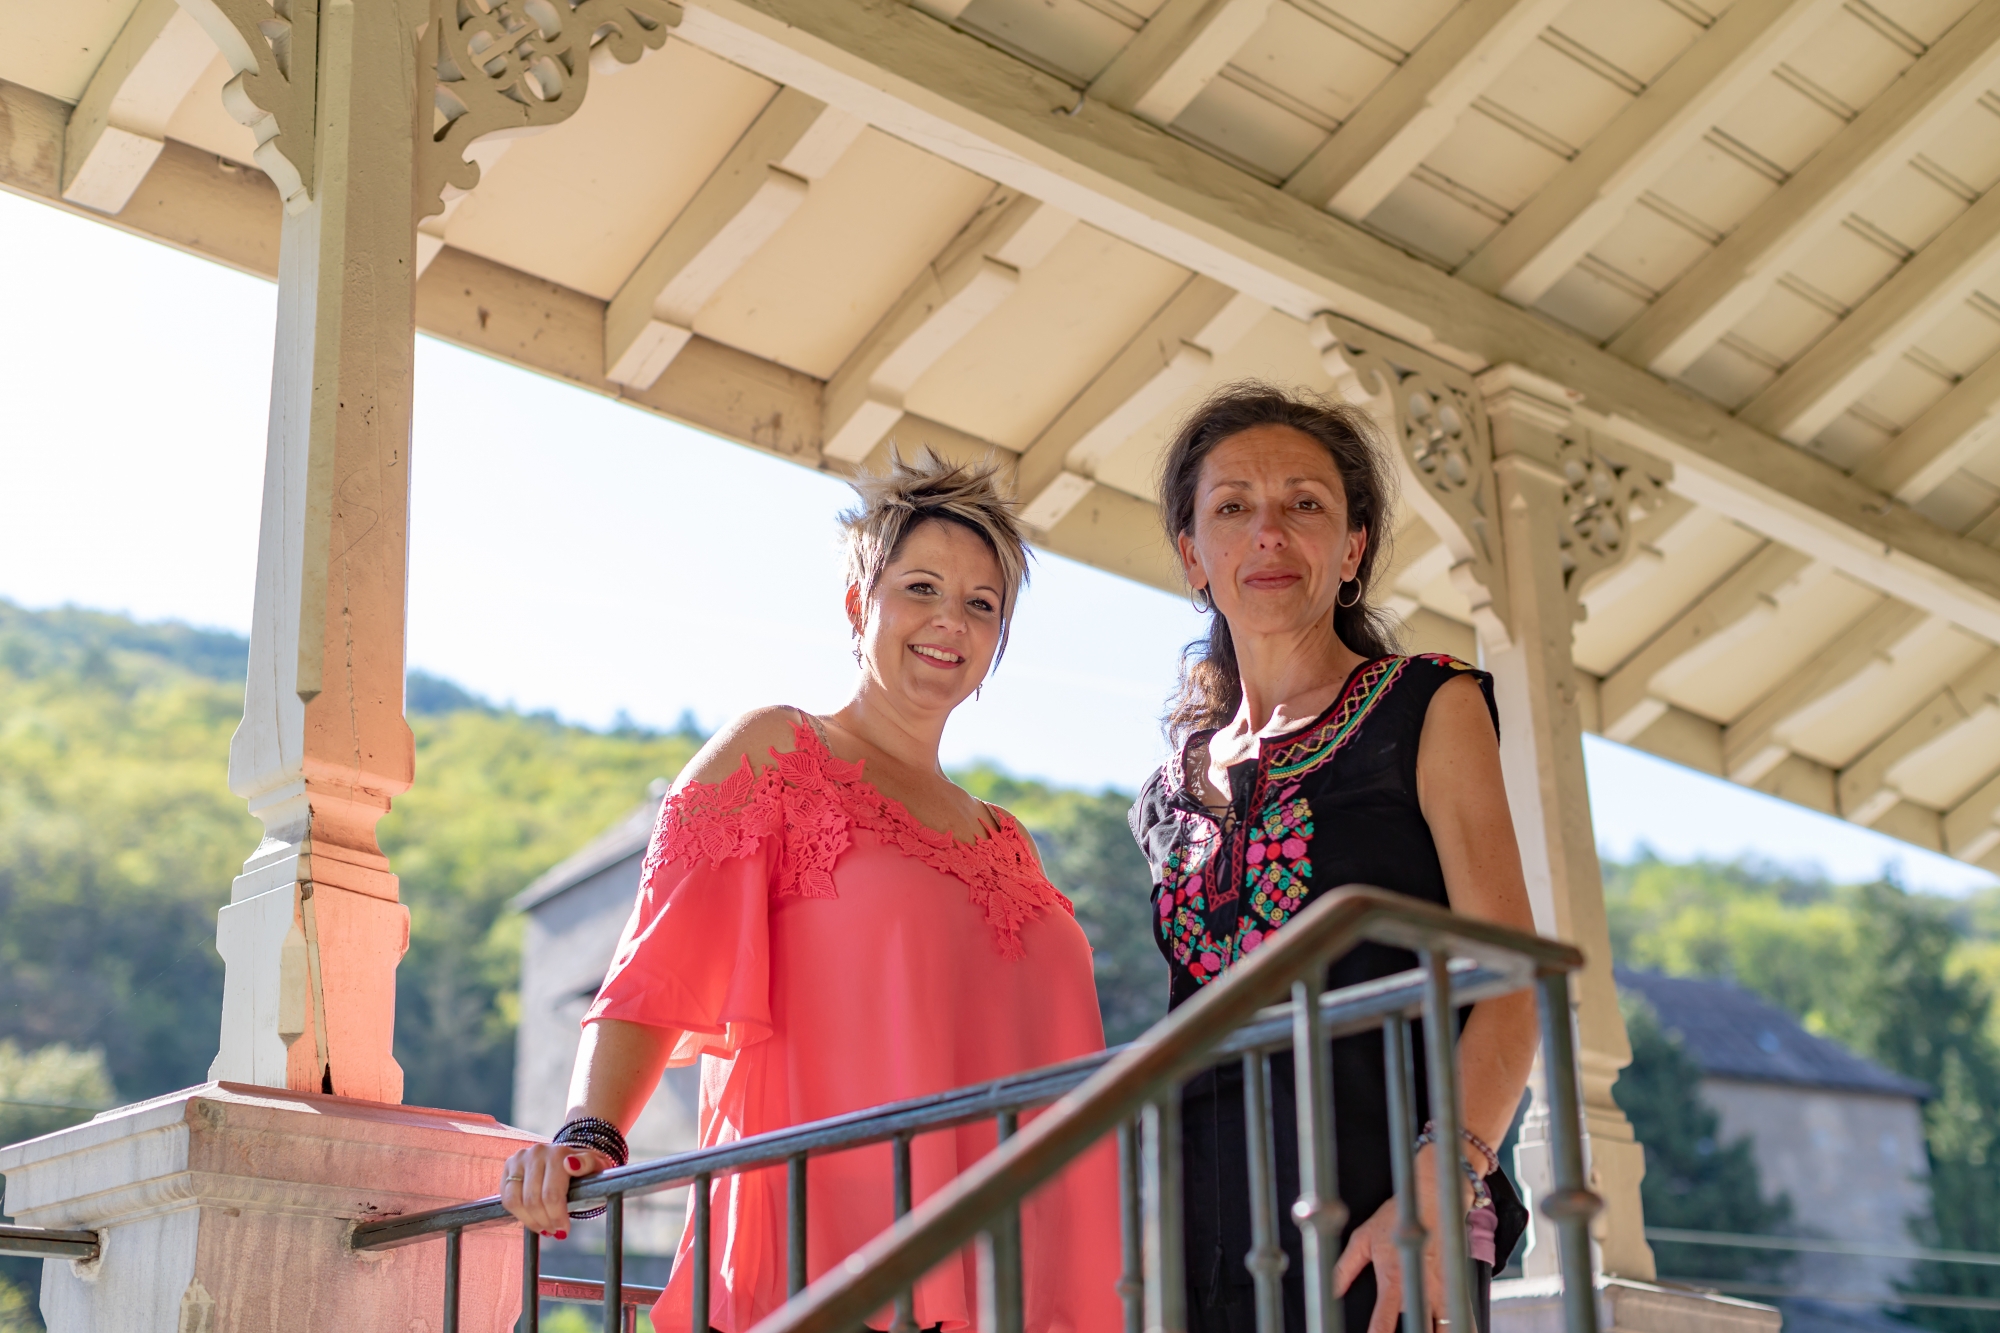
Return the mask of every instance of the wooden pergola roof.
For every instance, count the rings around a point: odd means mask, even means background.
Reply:
[[[1002,452],[1048,548],[1160,587],[1179,589],[1153,517],[1152,467],[1175,416],[1213,384],[1244,375],[1351,392],[1354,337],[1445,379],[1509,362],[1569,390],[1578,422],[1671,468],[1667,499],[1636,522],[1638,553],[1587,588],[1575,640],[1587,724],[1609,737],[1998,870],[2000,863],[2000,282],[2000,3],[1990,0],[930,0],[589,0],[586,10],[640,10],[657,47],[629,66],[600,54],[571,73],[575,112],[537,134],[475,145],[482,178],[421,222],[418,323],[425,331],[809,466],[848,471],[895,443]],[[171,0],[0,0],[0,185],[254,273],[275,275],[282,204],[222,94],[232,63]],[[1474,609],[1450,568],[1467,558],[1410,508],[1398,534],[1394,597],[1418,644],[1472,656]],[[457,0],[459,13],[537,22],[533,6]]]

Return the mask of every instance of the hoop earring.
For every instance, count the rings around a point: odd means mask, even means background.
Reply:
[[[1337,590],[1336,601],[1338,606],[1344,609],[1353,607],[1361,600],[1362,588],[1359,579],[1351,580],[1354,585],[1354,597],[1350,600],[1341,600]],[[1342,581],[1344,585],[1347,581]]]
[[[1194,588],[1190,594],[1190,603],[1198,613],[1206,614],[1213,613],[1214,605],[1212,595],[1207,587]]]

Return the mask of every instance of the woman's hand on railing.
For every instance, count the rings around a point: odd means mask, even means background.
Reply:
[[[1376,1300],[1366,1333],[1395,1333],[1404,1303],[1403,1256],[1397,1245],[1398,1201],[1393,1197],[1383,1203],[1369,1219],[1353,1231],[1334,1268],[1335,1295],[1343,1297],[1361,1272],[1372,1264],[1375,1270]],[[1432,1146],[1426,1145],[1415,1154],[1415,1186],[1423,1226],[1431,1242],[1425,1248],[1425,1298],[1430,1325],[1449,1328],[1438,1239],[1436,1161]]]
[[[525,1226],[554,1239],[567,1239],[569,1225],[568,1194],[574,1178],[596,1174],[614,1164],[607,1158],[591,1149],[576,1146],[544,1143],[524,1148],[505,1159],[500,1194],[502,1205]]]

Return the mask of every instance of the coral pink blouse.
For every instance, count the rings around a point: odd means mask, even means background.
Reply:
[[[583,1022],[612,1017],[678,1032],[670,1064],[701,1063],[699,1122],[703,1146],[1003,1076],[1103,1049],[1088,943],[1064,897],[1045,879],[1026,833],[1002,813],[998,832],[971,844],[921,824],[799,724],[793,750],[758,772],[748,761],[722,785],[690,783],[666,800],[642,870],[640,894],[602,989]],[[1029,1333],[1099,1333],[1121,1327],[1115,1157],[1102,1145],[1027,1201],[1022,1214]],[[711,1324],[724,1333],[743,1333],[786,1299],[787,1189],[783,1168],[713,1180]],[[808,1162],[808,1272],[814,1280],[893,1222],[891,1149],[885,1143]],[[919,1203],[996,1145],[995,1128],[984,1123],[928,1134],[912,1143],[913,1196]],[[915,1289],[918,1327],[969,1328],[977,1318],[976,1268],[969,1252],[931,1272]],[[652,1313],[658,1329],[690,1328],[692,1232],[683,1235],[666,1296]]]

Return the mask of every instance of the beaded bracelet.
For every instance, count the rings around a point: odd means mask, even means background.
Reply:
[[[1491,1191],[1482,1172],[1461,1154],[1455,1154],[1457,1161],[1470,1186],[1473,1200],[1472,1210],[1494,1208]],[[1470,1131],[1461,1129],[1461,1136],[1490,1163],[1490,1170],[1498,1170],[1497,1155],[1480,1139]],[[1427,1122],[1412,1146],[1418,1149],[1436,1144],[1436,1131],[1434,1122]]]
[[[552,1144],[586,1148],[612,1161],[615,1166],[623,1167],[629,1160],[629,1148],[621,1131],[611,1122],[592,1116],[582,1116],[565,1124],[552,1138]],[[608,1211],[608,1205],[600,1205],[581,1211],[570,1211],[571,1219],[585,1220],[601,1216]]]

